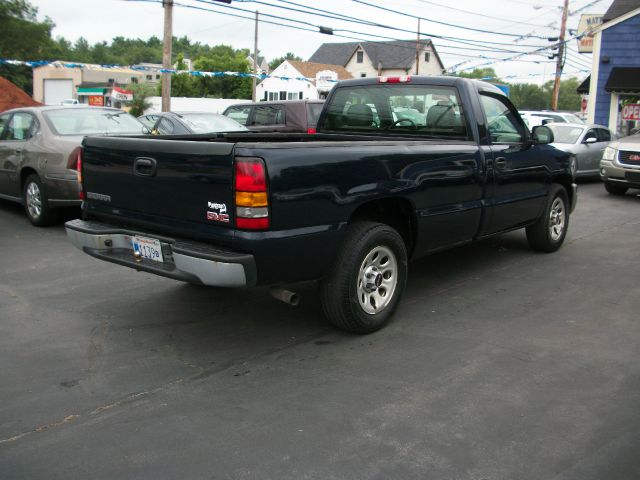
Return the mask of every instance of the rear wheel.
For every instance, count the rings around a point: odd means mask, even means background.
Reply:
[[[41,181],[37,174],[32,174],[27,177],[23,187],[23,203],[25,210],[27,216],[33,225],[40,226],[44,226],[49,225],[55,221],[56,217],[56,211],[50,207]]]
[[[358,333],[370,333],[380,329],[388,323],[397,307],[406,283],[407,271],[407,255],[404,241],[396,230],[385,224],[366,221],[361,221],[350,226],[332,272],[320,285],[321,302],[326,316],[337,328]]]
[[[605,182],[605,188],[608,193],[614,195],[623,195],[627,193],[628,187],[621,186],[612,184],[608,182]]]
[[[526,228],[526,234],[530,247],[535,250],[545,252],[554,252],[561,246],[565,238],[569,223],[569,218],[568,197],[566,191],[561,185],[553,184],[550,190],[545,210],[541,218],[534,224]]]

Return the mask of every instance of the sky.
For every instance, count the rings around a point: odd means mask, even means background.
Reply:
[[[431,38],[446,67],[458,71],[468,71],[476,67],[493,67],[499,76],[511,82],[542,83],[551,79],[555,72],[555,60],[548,59],[549,50],[537,55],[529,54],[516,60],[501,61],[519,54],[512,52],[530,52],[553,44],[546,38],[559,36],[563,0],[363,0],[234,0],[230,6],[210,0],[174,0],[173,36],[188,36],[191,40],[211,45],[224,44],[253,50],[254,32],[254,12],[258,10],[262,19],[314,31],[308,31],[264,23],[259,24],[258,50],[269,60],[291,52],[307,60],[322,43],[364,40],[416,39],[419,16],[422,38]],[[40,18],[47,16],[55,23],[53,37],[61,36],[73,42],[82,36],[91,43],[110,40],[117,36],[146,39],[154,35],[162,39],[163,27],[163,9],[158,0],[30,0],[39,10]],[[570,0],[567,28],[576,30],[581,13],[604,14],[613,0]],[[591,63],[591,54],[578,54],[576,40],[568,42],[569,50],[563,78],[576,77],[582,79],[588,75]],[[318,33],[318,26],[334,28],[334,36]],[[312,15],[309,11],[335,18]],[[227,14],[243,16],[251,19],[233,17]]]

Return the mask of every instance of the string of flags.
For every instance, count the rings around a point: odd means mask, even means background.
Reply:
[[[25,61],[0,58],[0,65],[7,65],[26,66],[32,68],[36,68],[44,66],[52,66],[58,68],[80,69],[87,70],[120,69],[128,69],[138,71],[145,71],[170,74],[175,75],[186,74],[197,77],[221,77],[256,78],[261,80],[269,78],[275,78],[283,80],[295,80],[313,82],[316,78],[298,77],[278,76],[262,73],[257,74],[244,72],[218,71],[213,72],[211,71],[186,70],[169,69],[137,65],[130,65],[126,66],[111,64],[90,64],[55,61]],[[325,79],[325,81],[334,83],[338,80],[329,79]]]

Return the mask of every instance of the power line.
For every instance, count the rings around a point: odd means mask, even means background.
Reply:
[[[513,37],[519,37],[522,35],[502,32],[498,32],[481,29],[471,28],[473,27],[465,27],[449,23],[425,18],[399,11],[395,11],[391,9],[366,2],[362,0],[352,0],[353,2],[369,6],[370,7],[389,12],[408,17],[415,19],[419,19],[424,21],[461,29],[465,30],[494,35],[499,35]],[[530,35],[530,38],[534,38],[547,39],[544,37],[534,35]]]

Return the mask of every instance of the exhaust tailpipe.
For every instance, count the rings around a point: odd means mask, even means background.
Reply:
[[[279,287],[274,287],[270,289],[270,294],[276,299],[288,304],[292,306],[297,306],[300,301],[299,295],[295,292],[290,291]]]

